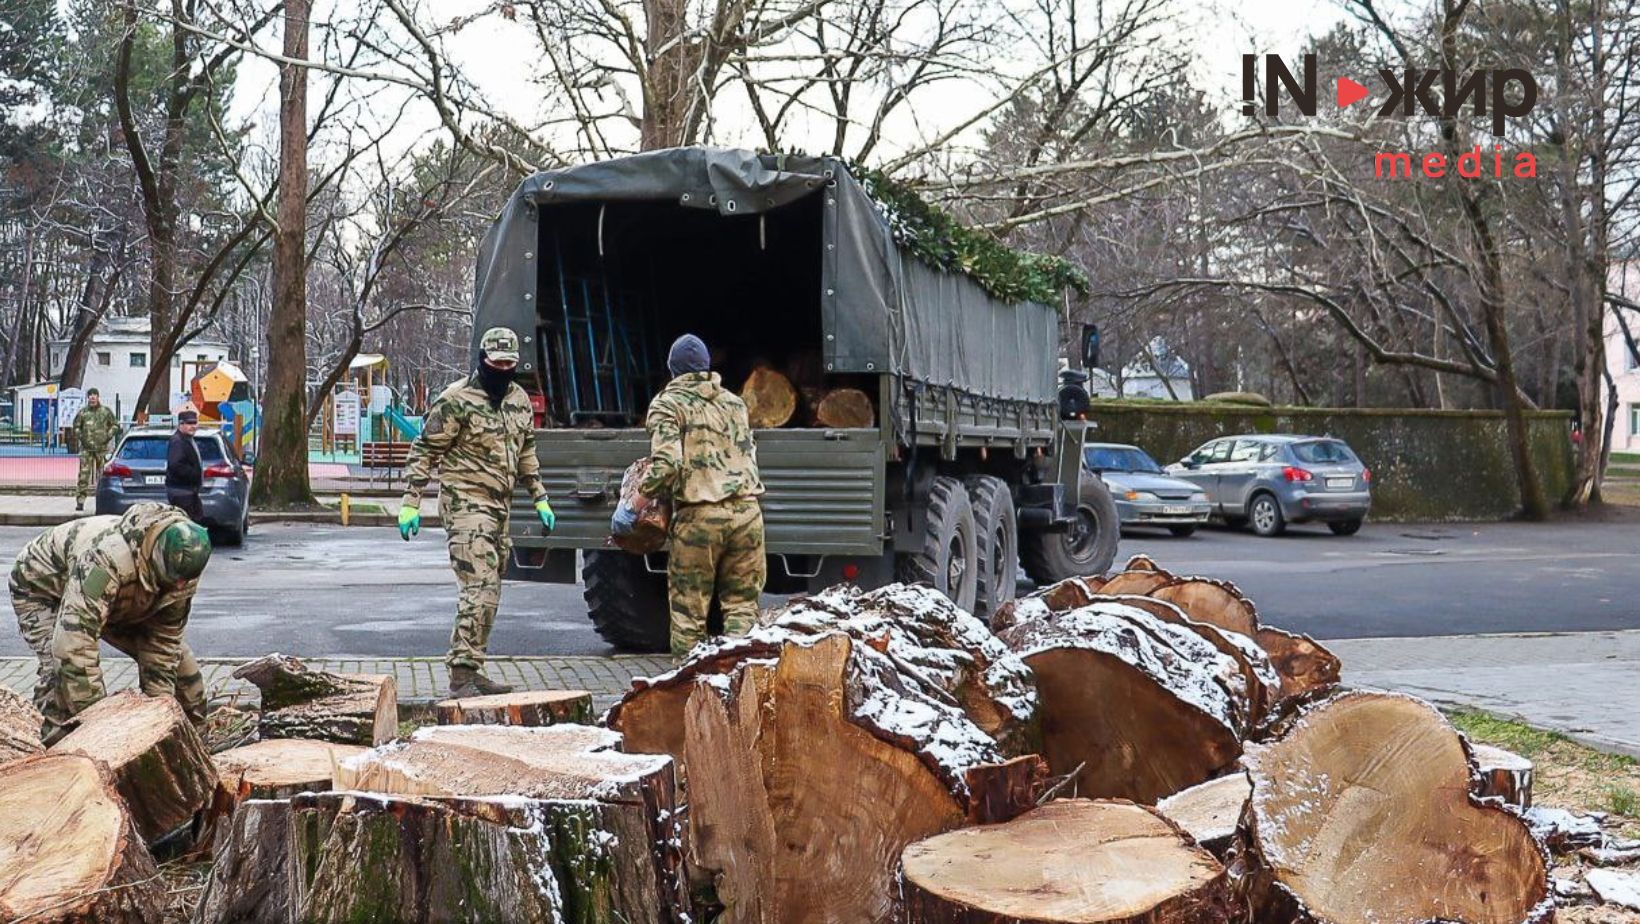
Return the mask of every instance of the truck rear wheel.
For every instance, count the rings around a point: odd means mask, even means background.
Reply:
[[[667,652],[670,648],[670,622],[666,575],[649,573],[642,556],[616,551],[588,551],[583,551],[584,598],[595,629],[604,640],[622,651],[638,653]]]
[[[972,612],[975,606],[977,570],[977,543],[974,511],[963,483],[955,477],[941,476],[934,479],[924,523],[921,550],[901,557],[897,568],[901,581],[927,583],[950,598],[960,608]]]
[[[1106,572],[1115,558],[1120,532],[1120,523],[1114,502],[1103,482],[1095,476],[1083,473],[1080,481],[1078,506],[1072,527],[1064,532],[1036,532],[1021,538],[1021,561],[1028,575],[1040,586],[1077,576],[1092,576]]]
[[[1014,599],[1019,565],[1017,521],[1009,486],[1001,479],[991,476],[973,476],[965,481],[976,524],[976,591],[974,615],[987,620],[1003,603]]]

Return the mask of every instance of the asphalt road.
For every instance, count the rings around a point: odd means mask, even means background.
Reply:
[[[1140,531],[1124,537],[1120,558],[1143,551],[1171,569],[1234,580],[1256,601],[1268,622],[1324,638],[1433,635],[1640,628],[1640,523],[1418,525],[1369,524],[1355,537],[1337,539],[1322,529],[1302,528],[1273,541],[1224,530],[1206,530],[1186,540]],[[275,525],[259,527],[242,549],[219,549],[198,596],[188,634],[196,653],[218,656],[254,656],[274,651],[307,656],[439,655],[446,649],[456,593],[439,532],[425,533],[407,545],[390,529]],[[578,587],[509,582],[491,644],[492,654],[610,654],[586,621]],[[0,601],[0,657],[29,654],[13,626],[8,601]],[[0,527],[0,562],[9,562],[35,530]]]

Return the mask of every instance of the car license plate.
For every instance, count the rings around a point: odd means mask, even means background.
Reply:
[[[1181,505],[1169,505],[1162,508],[1163,515],[1187,515],[1192,512],[1190,507]]]
[[[1329,489],[1347,489],[1353,487],[1355,480],[1353,477],[1329,477],[1325,480]]]
[[[148,475],[143,478],[143,483],[151,486],[164,484],[164,475]]]

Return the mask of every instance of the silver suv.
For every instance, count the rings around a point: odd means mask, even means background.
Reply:
[[[1211,440],[1166,470],[1170,474],[1204,489],[1215,514],[1234,524],[1248,523],[1261,536],[1280,535],[1289,523],[1324,521],[1336,535],[1353,535],[1359,530],[1371,506],[1371,473],[1345,442],[1334,438],[1289,435],[1247,435]]]

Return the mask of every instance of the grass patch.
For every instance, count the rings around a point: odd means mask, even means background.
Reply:
[[[1640,464],[1640,453],[1613,451],[1610,455],[1611,461],[1616,462],[1631,463]]]
[[[1614,814],[1635,817],[1637,813],[1637,804],[1640,800],[1634,789],[1621,785],[1615,785],[1608,788],[1607,810]]]

